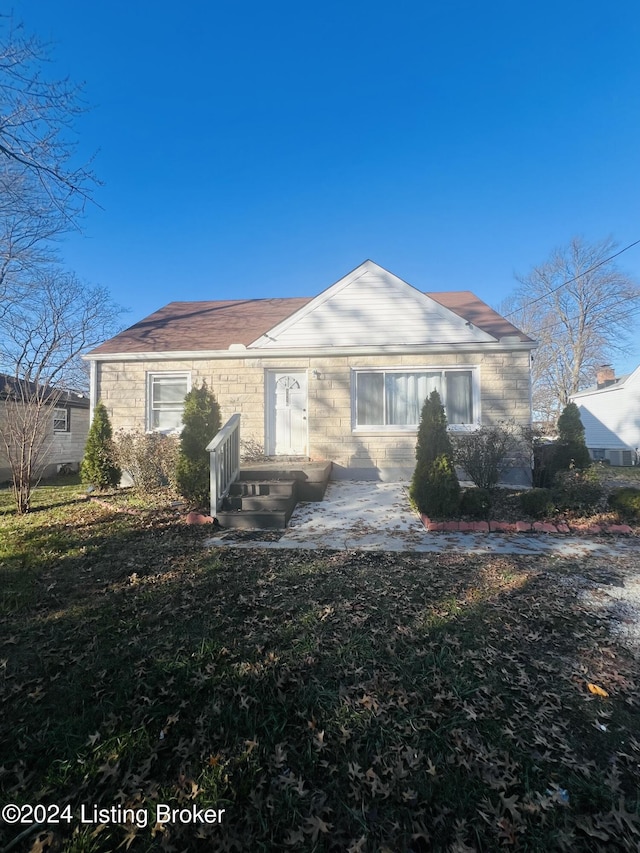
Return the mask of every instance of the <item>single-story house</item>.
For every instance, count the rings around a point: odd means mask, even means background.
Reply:
[[[269,457],[301,457],[333,461],[333,476],[360,479],[393,479],[409,477],[414,469],[416,434],[423,402],[434,388],[441,394],[451,430],[473,430],[476,426],[510,420],[523,425],[531,424],[530,355],[537,344],[469,291],[425,294],[369,259],[315,297],[272,298],[170,303],[90,352],[92,406],[101,399],[107,407],[114,430],[179,430],[184,396],[192,386],[205,380],[220,404],[223,421],[239,412],[242,438]]]
[[[617,378],[611,366],[603,366],[597,372],[596,385],[573,395],[571,399],[578,407],[585,430],[585,440],[593,460],[607,460],[614,466],[629,466],[638,463],[640,444],[640,365],[631,373]]]
[[[87,395],[80,392],[36,389],[31,383],[17,382],[14,377],[0,372],[0,482],[11,480],[11,471],[4,441],[12,445],[10,425],[9,421],[16,418],[12,413],[17,405],[20,409],[24,405],[22,401],[37,397],[44,400],[47,410],[44,426],[45,430],[39,462],[36,467],[38,476],[50,477],[62,471],[77,471],[82,460],[89,428],[90,401]]]

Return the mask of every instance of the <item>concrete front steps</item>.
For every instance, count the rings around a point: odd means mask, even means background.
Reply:
[[[285,529],[298,501],[321,501],[324,495],[331,471],[332,463],[289,459],[261,462],[242,469],[238,480],[232,484],[230,492],[217,516],[218,523],[224,528],[247,529]]]

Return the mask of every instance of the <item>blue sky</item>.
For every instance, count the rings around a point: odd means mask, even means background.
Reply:
[[[495,307],[516,288],[514,273],[524,273],[577,233],[593,241],[612,235],[622,247],[640,238],[640,59],[640,6],[630,0],[615,4],[564,2],[366,2],[172,2],[141,0],[14,0],[14,14],[32,32],[54,43],[52,72],[85,82],[85,97],[94,107],[78,124],[81,151],[95,157],[95,170],[105,184],[95,194],[100,206],[88,209],[83,234],[69,238],[61,248],[66,264],[88,282],[107,286],[116,300],[129,308],[128,325],[173,300],[315,295],[369,257],[424,291],[470,289]],[[621,256],[619,265],[640,279],[640,245]],[[640,362],[640,342],[630,356],[615,367],[630,368]]]

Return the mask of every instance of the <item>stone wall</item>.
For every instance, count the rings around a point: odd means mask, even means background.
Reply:
[[[188,371],[193,384],[200,384],[204,379],[215,394],[220,405],[223,423],[236,411],[242,414],[241,435],[263,448],[265,440],[265,372],[270,369],[306,370],[308,375],[309,454],[311,458],[333,460],[336,475],[392,478],[409,476],[414,467],[415,431],[353,430],[351,384],[353,369],[371,367],[425,367],[478,366],[480,378],[480,415],[483,424],[511,420],[523,425],[530,424],[529,351],[389,356],[349,356],[298,358],[240,358],[213,360],[202,359],[166,361],[97,362],[97,398],[105,403],[115,430],[145,430],[147,415],[147,374],[153,372]]]

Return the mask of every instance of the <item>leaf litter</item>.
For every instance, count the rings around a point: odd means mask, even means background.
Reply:
[[[20,843],[23,850],[258,850],[459,851],[638,850],[640,832],[637,660],[611,631],[610,619],[584,599],[584,579],[594,584],[604,570],[623,578],[638,569],[627,558],[573,560],[549,557],[384,554],[376,552],[203,551],[203,532],[179,525],[175,511],[110,515],[107,506],[70,506],[64,525],[74,524],[65,544],[33,570],[33,589],[6,601],[0,638],[4,664],[0,679],[0,783],[3,801],[137,806],[153,813],[157,802],[226,808],[226,820],[222,825],[52,826]],[[0,844],[9,845],[19,832],[1,826]],[[58,534],[60,521],[48,520],[49,534]]]

